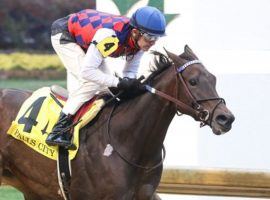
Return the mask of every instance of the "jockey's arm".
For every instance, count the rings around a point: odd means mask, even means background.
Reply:
[[[123,72],[123,77],[136,78],[137,78],[138,69],[140,64],[140,61],[144,52],[141,50],[138,52],[137,52],[131,60],[128,59],[124,67]]]
[[[103,61],[105,57],[103,56],[95,44],[92,43],[89,47],[87,51],[85,56],[84,61],[81,67],[80,74],[82,78],[92,82],[94,82],[100,85],[110,87],[116,87],[119,81],[119,79],[115,76],[103,73],[99,68]],[[99,29],[96,33],[92,41],[96,41],[96,43],[98,43],[108,37],[110,37],[115,34],[114,30],[102,28],[104,29]]]

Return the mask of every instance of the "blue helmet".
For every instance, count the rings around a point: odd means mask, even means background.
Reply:
[[[166,23],[165,17],[164,16],[161,11],[154,7],[146,6],[136,10],[136,11],[132,16],[130,20],[130,25],[138,29],[151,35],[161,36],[165,35]]]

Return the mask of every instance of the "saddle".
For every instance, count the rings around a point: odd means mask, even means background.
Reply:
[[[16,118],[12,123],[7,133],[13,137],[25,143],[25,144],[41,154],[53,160],[57,160],[58,154],[58,146],[48,146],[45,141],[49,133],[51,132],[54,125],[57,121],[63,106],[68,97],[68,92],[64,88],[55,85],[51,87],[44,87],[37,90],[33,92],[31,96],[24,102]],[[78,147],[76,150],[69,150],[69,156],[71,160],[75,157],[79,147],[79,130],[95,118],[104,105],[105,101],[96,97],[94,97],[83,105],[76,114],[74,118],[74,123],[76,123],[73,134],[73,140],[74,144]]]
[[[84,104],[83,105],[76,113],[73,119],[73,124],[79,123],[77,122],[80,120],[84,121],[83,122],[83,124],[81,128],[85,126],[87,124],[92,120],[91,116],[85,114],[90,110],[93,105],[94,102],[99,99],[99,97],[103,96],[105,94],[100,94],[99,96],[95,96]],[[64,88],[60,86],[56,85],[54,85],[50,87],[50,89],[52,93],[56,98],[61,100],[63,101],[67,101],[68,97],[68,91]],[[82,117],[84,117],[84,120],[82,120]],[[105,102],[102,100],[101,100],[101,101]],[[87,116],[84,116],[85,115]]]

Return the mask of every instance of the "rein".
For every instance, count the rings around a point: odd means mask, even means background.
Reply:
[[[176,106],[176,113],[179,113],[179,109],[178,107],[182,108],[191,113],[195,113],[195,115],[200,122],[201,122],[200,127],[204,127],[207,123],[208,118],[209,120],[209,126],[212,127],[213,116],[219,104],[224,103],[225,105],[225,101],[223,98],[217,97],[205,99],[197,100],[196,99],[192,94],[185,81],[182,75],[182,72],[188,67],[194,64],[202,64],[200,60],[192,60],[179,67],[177,67],[173,64],[176,74],[176,83],[179,79],[183,85],[189,97],[191,103],[189,105],[177,99],[178,95],[178,89],[176,86],[176,98],[166,94],[163,92],[151,87],[152,86],[146,85],[145,86],[146,90],[151,93],[159,96],[169,101],[174,103]],[[210,112],[206,109],[204,109],[202,105],[200,103],[208,101],[212,101],[214,100],[219,100],[212,112],[211,116],[210,117]],[[178,86],[177,82],[176,85]]]
[[[153,166],[149,167],[138,164],[133,162],[128,159],[121,153],[116,149],[114,144],[112,142],[110,131],[109,132],[110,123],[113,113],[115,109],[118,104],[118,102],[114,104],[112,109],[109,115],[109,117],[107,123],[107,131],[108,139],[109,139],[107,147],[110,145],[109,147],[111,148],[110,151],[114,151],[118,156],[128,164],[134,167],[145,170],[150,171],[151,171],[161,166],[163,163],[165,159],[166,155],[166,150],[163,144],[162,147],[162,157],[161,161]]]
[[[183,102],[177,99],[178,95],[178,87],[176,87],[176,98],[154,88],[149,85],[145,84],[145,89],[149,92],[157,95],[175,104],[176,106],[176,113],[180,112],[178,107],[179,107],[191,113],[195,113],[195,115],[199,120],[201,122],[200,127],[202,127],[207,124],[208,119],[209,121],[209,126],[212,127],[213,115],[217,108],[221,103],[225,104],[225,100],[223,98],[217,97],[205,99],[196,100],[196,99],[192,94],[185,81],[181,73],[188,67],[194,64],[201,64],[201,61],[197,60],[192,60],[194,61],[190,61],[179,67],[177,67],[173,64],[176,73],[176,86],[178,86],[178,79],[182,83],[189,97],[190,101],[190,105]],[[162,165],[165,159],[166,155],[166,151],[164,145],[162,147],[162,158],[160,162],[153,166],[149,167],[138,164],[130,161],[121,153],[117,150],[112,142],[111,136],[109,131],[110,123],[113,113],[118,103],[115,103],[109,115],[107,123],[107,133],[109,141],[107,146],[105,150],[106,150],[109,144],[109,150],[110,152],[114,151],[118,156],[128,164],[134,167],[141,169],[150,171],[155,169]],[[205,110],[200,103],[208,101],[212,101],[215,100],[219,100],[212,111],[212,115],[206,108]],[[112,99],[114,100],[117,98],[118,95]]]

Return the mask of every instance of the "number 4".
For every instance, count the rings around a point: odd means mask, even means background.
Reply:
[[[104,45],[105,49],[104,50],[105,52],[111,49],[115,44],[116,43],[111,43],[113,42],[109,43],[105,43]]]
[[[34,102],[33,102],[23,115],[23,116],[19,118],[18,123],[20,124],[24,124],[24,128],[23,131],[29,133],[31,133],[32,129],[32,127],[37,125],[38,122],[36,120],[40,110],[43,103],[46,98],[47,97],[40,97]],[[26,115],[30,110],[30,113],[28,117]]]

